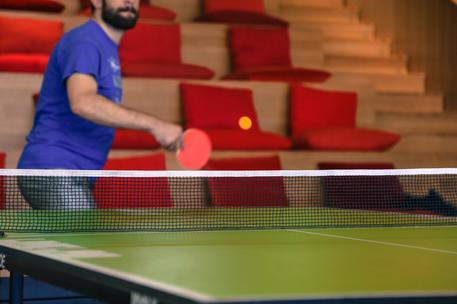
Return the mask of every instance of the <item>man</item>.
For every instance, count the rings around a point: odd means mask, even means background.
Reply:
[[[138,19],[139,0],[91,0],[94,13],[94,18],[81,26],[65,34],[59,42],[51,55],[40,93],[33,127],[27,138],[27,142],[17,168],[28,169],[73,169],[96,170],[103,168],[113,139],[114,128],[119,127],[150,131],[165,148],[174,149],[179,145],[182,130],[180,126],[168,123],[149,115],[121,106],[122,93],[121,70],[118,55],[118,46],[125,31],[134,27]],[[24,196],[32,207],[38,209],[86,209],[96,207],[91,192],[92,182],[85,178],[67,178],[25,177],[19,179],[19,185]]]

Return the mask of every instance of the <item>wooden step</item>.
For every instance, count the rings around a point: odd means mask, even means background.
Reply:
[[[416,154],[396,152],[392,150],[384,152],[336,152],[314,151],[278,152],[281,158],[281,162],[284,169],[316,169],[319,162],[339,162],[362,163],[377,163],[382,162],[389,163],[393,163],[396,168],[426,168],[449,167],[455,167],[457,164],[457,159],[455,155],[451,155],[444,153],[416,153]]]
[[[228,25],[209,23],[181,23],[181,32],[182,44],[190,46],[197,46],[201,48],[210,47],[228,47]],[[323,38],[321,32],[316,29],[290,29],[289,34],[291,41],[292,47],[313,48],[317,48],[322,51]]]
[[[363,74],[368,73],[395,75],[401,74],[404,75],[408,73],[407,66],[407,60],[405,56],[394,56],[390,58],[367,58],[355,57],[333,56],[325,56],[325,64],[331,71],[340,72],[344,72],[359,73]]]
[[[403,151],[394,149],[384,152],[348,152],[295,150],[289,151],[214,151],[211,158],[248,157],[278,155],[280,156],[282,168],[286,170],[316,170],[318,162],[326,162],[377,163],[382,162],[393,163],[395,167],[399,169],[406,168],[453,168],[457,167],[457,155],[453,152],[450,153],[446,151],[436,152],[423,150],[426,152],[409,151],[405,150]],[[112,150],[110,153],[110,158],[149,154],[154,153],[166,153],[167,170],[182,170],[176,161],[175,153],[158,149],[153,151],[127,150]],[[7,155],[6,160],[6,168],[16,168],[22,148],[5,150]],[[423,146],[427,146],[424,142]]]
[[[405,75],[394,75],[372,74],[348,73],[343,73],[334,73],[334,77],[340,80],[345,80],[349,82],[357,82],[363,80],[368,80],[372,82],[374,86],[377,93],[388,93],[411,94],[425,94],[425,75],[421,73],[412,73]]]
[[[335,56],[374,58],[390,58],[391,54],[391,48],[389,43],[382,41],[374,39],[360,40],[338,39],[324,39],[324,52],[326,56]]]
[[[325,24],[338,24],[353,23],[359,20],[358,12],[357,11],[344,8],[335,9],[331,8],[321,8],[317,7],[301,8],[292,7],[292,8],[283,7],[276,16],[291,22],[289,23],[308,23],[306,22]]]
[[[375,108],[376,112],[389,113],[440,113],[444,112],[444,101],[442,95],[428,95],[406,94],[377,94],[375,98]]]
[[[324,8],[342,8],[343,6],[343,1],[341,0],[280,0],[280,7],[291,8],[315,7]]]
[[[357,40],[361,40],[374,39],[375,35],[375,29],[373,25],[371,25],[360,23],[334,24],[311,23],[292,24],[290,28],[303,29],[310,29],[323,31],[322,32],[324,39],[337,39]]]
[[[231,70],[231,62],[229,50],[221,47],[219,48],[210,48],[208,47],[204,49],[197,47],[183,45],[182,50],[182,58],[183,62],[203,66],[212,69],[215,73],[215,78],[219,78],[228,74]],[[309,50],[303,51],[300,49],[295,48],[291,50],[291,55],[294,66],[303,67],[323,69],[323,63],[324,59],[322,53],[317,50]]]
[[[457,136],[457,114],[453,113],[433,114],[396,114],[380,113],[376,115],[376,126],[386,130],[389,130],[404,135],[417,134],[452,135]]]
[[[176,21],[183,22],[189,22],[193,20],[197,17],[201,15],[201,0],[154,0],[150,1],[155,5],[170,9],[177,13],[177,17]]]
[[[404,151],[395,151],[395,148],[386,152],[349,152],[319,151],[306,151],[302,150],[298,151],[214,151],[211,158],[248,157],[279,155],[281,162],[282,168],[286,170],[316,170],[318,162],[356,162],[365,163],[370,162],[375,163],[384,162],[393,163],[397,169],[408,168],[452,168],[457,167],[457,158],[455,153],[439,152],[420,153]],[[127,150],[112,150],[110,153],[110,158],[144,155],[158,153],[166,153],[167,170],[182,170],[176,161],[175,153],[158,149],[153,151]],[[5,150],[7,155],[6,160],[6,168],[16,168],[22,149],[22,147],[15,149]]]
[[[455,156],[457,161],[457,135],[446,135],[424,134],[410,134],[402,137],[401,141],[392,149],[393,152],[413,155],[417,153],[438,154],[445,154],[449,156]]]

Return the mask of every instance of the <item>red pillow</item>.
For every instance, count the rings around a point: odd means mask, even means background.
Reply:
[[[247,25],[251,24],[260,25],[264,25],[280,27],[287,27],[290,25],[287,21],[261,13],[245,11],[233,10],[225,10],[221,11],[216,11],[205,14],[196,18],[196,21],[205,22],[210,22]]]
[[[218,159],[210,159],[206,165],[204,169],[209,170],[281,170],[281,163],[280,159],[278,155],[271,156],[245,157],[222,158]]]
[[[123,64],[127,62],[139,62],[144,64],[153,63],[167,64],[174,63],[181,63],[181,45],[180,28],[179,24],[152,24],[138,23],[135,28],[126,32],[121,42],[119,53],[121,61]]]
[[[211,139],[213,149],[218,150],[287,150],[292,147],[292,143],[290,139],[286,137],[272,133],[258,130],[250,131],[239,130],[221,129],[205,129],[205,131]]]
[[[389,210],[396,210],[399,208],[406,196],[400,181],[397,176],[389,176],[326,176],[322,177],[322,183],[324,194],[324,200],[326,207],[339,208],[362,209]],[[327,163],[318,163],[319,169],[330,170],[353,169],[394,169],[394,165],[390,163],[342,163],[331,162]]]
[[[388,210],[400,210],[402,202],[407,197],[397,176],[331,176],[323,177],[322,181],[324,196],[324,203],[326,207],[352,209],[363,209],[387,211]]]
[[[117,178],[113,177],[107,178],[97,178],[94,190],[94,195],[98,208],[105,209],[119,209],[142,208],[159,208],[172,207],[173,203],[168,183],[167,178],[163,177],[157,178],[141,178],[137,177],[129,178]],[[119,159],[109,159],[105,165],[104,169],[109,170],[165,170],[165,158],[164,154],[130,157]]]
[[[353,92],[347,92],[327,91],[296,85],[292,87],[291,100],[291,128],[293,136],[298,136],[303,132],[311,129],[337,127],[356,127],[356,121],[357,94]]]
[[[294,83],[309,82],[313,82],[318,83],[325,82],[331,75],[330,73],[322,70],[318,70],[296,67],[260,67],[241,71],[237,71],[227,75],[222,79],[233,80],[245,80],[268,81],[284,81]]]
[[[205,67],[195,65],[179,63],[164,64],[160,63],[153,63],[145,64],[142,62],[125,62],[122,66],[122,72],[124,76],[129,77],[163,78],[170,78],[193,79],[210,79],[214,77],[215,73],[211,70]]]
[[[0,16],[0,28],[2,29],[2,33],[0,36],[0,53],[19,53],[42,54],[50,54],[58,40],[64,34],[64,25],[62,21],[43,20],[27,18],[21,18]]]
[[[283,28],[267,28],[237,27],[232,27],[229,29],[230,37],[230,49],[232,54],[233,68],[235,71],[258,67],[273,66],[283,66],[290,67],[292,63],[290,55],[290,42],[288,30]]]
[[[208,185],[210,205],[221,207],[260,207],[283,206],[288,206],[288,202],[282,177],[215,177],[207,179]],[[265,157],[233,158],[210,160],[204,169],[213,170],[281,170],[280,160],[278,156],[269,156]]]
[[[380,130],[375,130],[359,128],[352,128],[328,128],[316,129],[302,132],[293,136],[295,148],[318,150],[349,151],[383,151],[387,150],[397,143],[402,137],[393,133]]]
[[[265,11],[263,0],[206,0],[204,2],[204,9],[206,13],[217,11],[232,10],[247,11],[251,12],[264,13]]]
[[[133,130],[127,129],[116,129],[114,138],[112,146],[112,149],[153,149],[161,147],[157,141],[153,135],[146,131]],[[163,168],[159,170],[164,170]]]
[[[6,54],[4,55],[0,54],[0,71],[16,72],[33,73],[43,73],[46,69],[49,57],[49,55],[41,55],[19,54]]]
[[[269,207],[288,206],[287,198],[283,181],[281,177],[265,177],[261,178],[257,177],[212,177],[208,179],[209,201],[210,205],[220,207]]]
[[[250,118],[252,122],[252,126],[251,130],[259,130],[257,116],[253,100],[252,91],[247,89],[229,88],[182,83],[180,86],[181,91],[185,122],[186,128],[219,129],[241,130],[238,123],[241,117],[246,116]]]
[[[19,10],[23,10],[38,11],[45,12],[60,13],[65,9],[65,5],[57,1],[49,0],[1,0],[0,5],[0,9]]]
[[[6,207],[6,195],[4,186],[5,180],[6,179],[2,176],[0,176],[0,210],[5,209]],[[0,153],[0,168],[5,168],[5,159],[6,157],[5,153]]]

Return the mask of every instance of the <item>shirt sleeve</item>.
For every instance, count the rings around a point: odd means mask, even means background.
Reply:
[[[99,50],[93,43],[82,41],[82,42],[71,44],[73,45],[68,45],[64,48],[62,53],[62,57],[60,61],[62,70],[62,82],[64,82],[72,75],[76,73],[91,75],[96,80],[98,80],[101,62],[101,54]]]

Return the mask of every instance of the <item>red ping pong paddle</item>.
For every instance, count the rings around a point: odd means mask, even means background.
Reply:
[[[177,159],[182,167],[188,169],[195,170],[203,168],[209,159],[211,154],[212,148],[211,140],[206,133],[198,129],[192,129],[192,128],[185,131],[182,136],[182,142],[181,147],[177,151]]]

